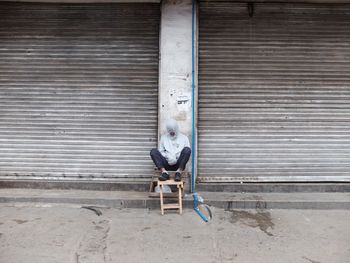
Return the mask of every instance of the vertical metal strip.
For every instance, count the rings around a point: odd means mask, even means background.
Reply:
[[[193,193],[195,192],[196,172],[196,137],[197,139],[196,133],[197,135],[196,128],[196,99],[195,92],[196,94],[195,69],[195,64],[196,66],[195,59],[196,59],[195,52],[196,51],[195,46],[196,25],[195,21],[196,17],[196,0],[192,0],[192,169],[191,192]]]

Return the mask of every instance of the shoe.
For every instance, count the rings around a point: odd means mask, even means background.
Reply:
[[[175,175],[174,180],[178,182],[181,181],[181,173],[180,172],[176,172]]]
[[[168,173],[164,172],[159,176],[158,180],[159,179],[161,181],[165,181],[169,179],[170,178]]]

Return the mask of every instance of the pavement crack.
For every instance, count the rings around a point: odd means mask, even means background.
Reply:
[[[107,258],[108,254],[107,249],[107,241],[111,227],[110,225],[110,221],[108,221],[108,223],[107,227],[105,231],[105,233],[102,239],[103,247],[103,258],[105,263],[106,263],[110,260],[108,259]]]
[[[322,263],[320,261],[316,261],[311,259],[304,256],[305,257],[301,257],[304,259],[312,263]]]
[[[110,262],[110,257],[107,251],[107,240],[109,235],[110,229],[110,220],[102,220],[97,222],[93,221],[91,226],[84,235],[76,252],[76,263],[88,263],[92,262],[101,263],[105,263]]]
[[[77,252],[80,250],[81,246],[82,238],[80,238],[78,242],[77,248],[76,248],[74,256],[74,262],[76,263],[80,263],[80,259],[78,258],[80,258],[80,254]]]
[[[76,263],[80,263],[79,259],[79,255],[76,251],[75,254],[75,259]]]

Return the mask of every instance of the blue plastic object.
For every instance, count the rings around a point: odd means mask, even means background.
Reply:
[[[209,220],[199,209],[199,204],[202,203],[201,198],[197,193],[195,193],[193,194],[194,202],[194,209],[197,213],[203,220],[203,221],[208,222]]]

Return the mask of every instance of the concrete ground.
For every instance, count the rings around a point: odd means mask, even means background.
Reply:
[[[350,256],[350,210],[242,210],[226,211],[213,207],[213,220],[205,224],[194,211],[185,209],[183,216],[171,211],[161,217],[160,210],[99,208],[103,215],[98,216],[95,212],[72,204],[6,203],[0,205],[0,263],[62,263],[149,262],[155,263],[162,262],[218,262],[271,263],[275,262],[310,263],[348,263]]]

